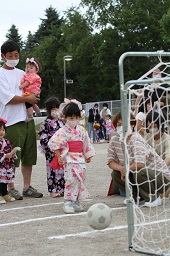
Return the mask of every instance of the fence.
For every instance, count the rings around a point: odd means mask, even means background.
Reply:
[[[85,111],[85,115],[88,116],[89,114],[89,109],[93,107],[95,103],[98,103],[99,107],[99,111],[101,111],[103,107],[103,103],[107,103],[108,105],[109,110],[110,108],[111,114],[113,117],[117,112],[121,111],[121,100],[114,100],[112,101],[108,101],[92,102],[84,104],[83,105]],[[135,104],[135,100],[134,98],[132,106]]]

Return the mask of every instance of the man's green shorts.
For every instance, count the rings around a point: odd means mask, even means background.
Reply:
[[[7,127],[6,131],[6,135],[5,137],[11,142],[12,148],[16,147],[20,147],[22,151],[17,151],[17,155],[18,159],[15,160],[15,167],[19,167],[20,161],[23,166],[29,166],[36,165],[37,157],[37,149],[36,138],[35,125],[33,120],[29,122],[19,122],[13,125]]]

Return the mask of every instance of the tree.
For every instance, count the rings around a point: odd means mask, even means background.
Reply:
[[[7,40],[12,40],[19,44],[21,48],[23,45],[22,37],[23,36],[19,35],[18,28],[16,28],[16,27],[13,23],[10,29],[9,29],[7,34],[6,35]]]
[[[34,48],[38,45],[35,38],[35,34],[34,36],[29,30],[28,35],[25,42],[24,49],[26,54],[29,54],[33,49],[34,51]]]
[[[39,19],[41,20],[41,24],[40,24],[38,29],[35,34],[35,38],[38,44],[39,43],[40,43],[42,39],[46,38],[46,37],[50,36],[52,31],[58,30],[58,28],[60,28],[63,22],[63,18],[61,17],[60,19],[59,14],[55,9],[50,6],[50,7],[45,10],[45,14],[46,18],[44,19]]]

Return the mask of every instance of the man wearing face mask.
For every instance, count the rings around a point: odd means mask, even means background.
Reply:
[[[105,119],[107,115],[110,115],[111,117],[111,112],[108,108],[108,104],[107,103],[103,103],[103,108],[100,112],[100,115],[103,120],[103,127],[102,125],[103,135],[104,139],[107,140],[106,131],[105,124],[104,126],[105,122]]]
[[[25,72],[19,69],[15,68],[19,61],[19,57],[20,49],[19,45],[13,41],[7,40],[1,47],[1,57],[3,61],[3,65],[0,69],[0,114],[1,118],[7,120],[7,131],[6,136],[11,142],[13,148],[17,146],[21,147],[21,151],[22,152],[18,153],[18,158],[15,162],[15,167],[19,167],[20,161],[21,159],[21,169],[23,177],[24,184],[23,185],[23,196],[30,197],[40,197],[44,196],[31,186],[31,182],[32,166],[36,164],[37,156],[36,139],[35,126],[33,120],[27,123],[25,122],[27,115],[25,104],[26,101],[33,105],[37,103],[40,99],[36,95],[32,94],[26,97],[22,96],[23,91],[19,89],[20,82],[23,77]],[[19,192],[15,188],[14,183],[10,183],[8,186],[9,194],[11,196],[18,200],[22,200],[23,198]]]

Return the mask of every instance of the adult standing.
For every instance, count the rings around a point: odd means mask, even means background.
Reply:
[[[106,124],[105,123],[105,119],[107,115],[110,115],[111,117],[111,112],[109,108],[108,110],[108,104],[107,103],[103,103],[103,108],[100,112],[100,115],[103,120],[103,124]],[[102,126],[102,127],[104,139],[107,140],[106,132],[106,128],[105,125]]]
[[[30,185],[31,183],[32,166],[36,164],[37,156],[36,137],[34,121],[25,122],[27,115],[25,104],[25,102],[32,104],[36,104],[39,100],[37,96],[33,94],[26,96],[22,96],[23,91],[19,89],[20,82],[23,77],[25,72],[19,69],[15,68],[19,61],[20,48],[18,44],[11,40],[7,40],[1,47],[1,57],[4,63],[0,70],[0,117],[7,120],[7,127],[6,138],[10,140],[13,148],[18,146],[22,149],[18,154],[18,158],[15,162],[15,167],[19,167],[20,161],[21,159],[21,169],[23,177],[24,184],[23,185],[23,196],[36,198],[44,196]],[[22,200],[23,198],[19,192],[15,188],[14,183],[10,183],[8,187],[9,195],[13,197],[18,200]]]
[[[88,134],[91,139],[91,132],[93,132],[93,142],[95,142],[95,135],[93,127],[94,122],[96,114],[100,113],[99,112],[98,108],[98,104],[96,102],[93,107],[94,108],[89,109],[88,125]]]

